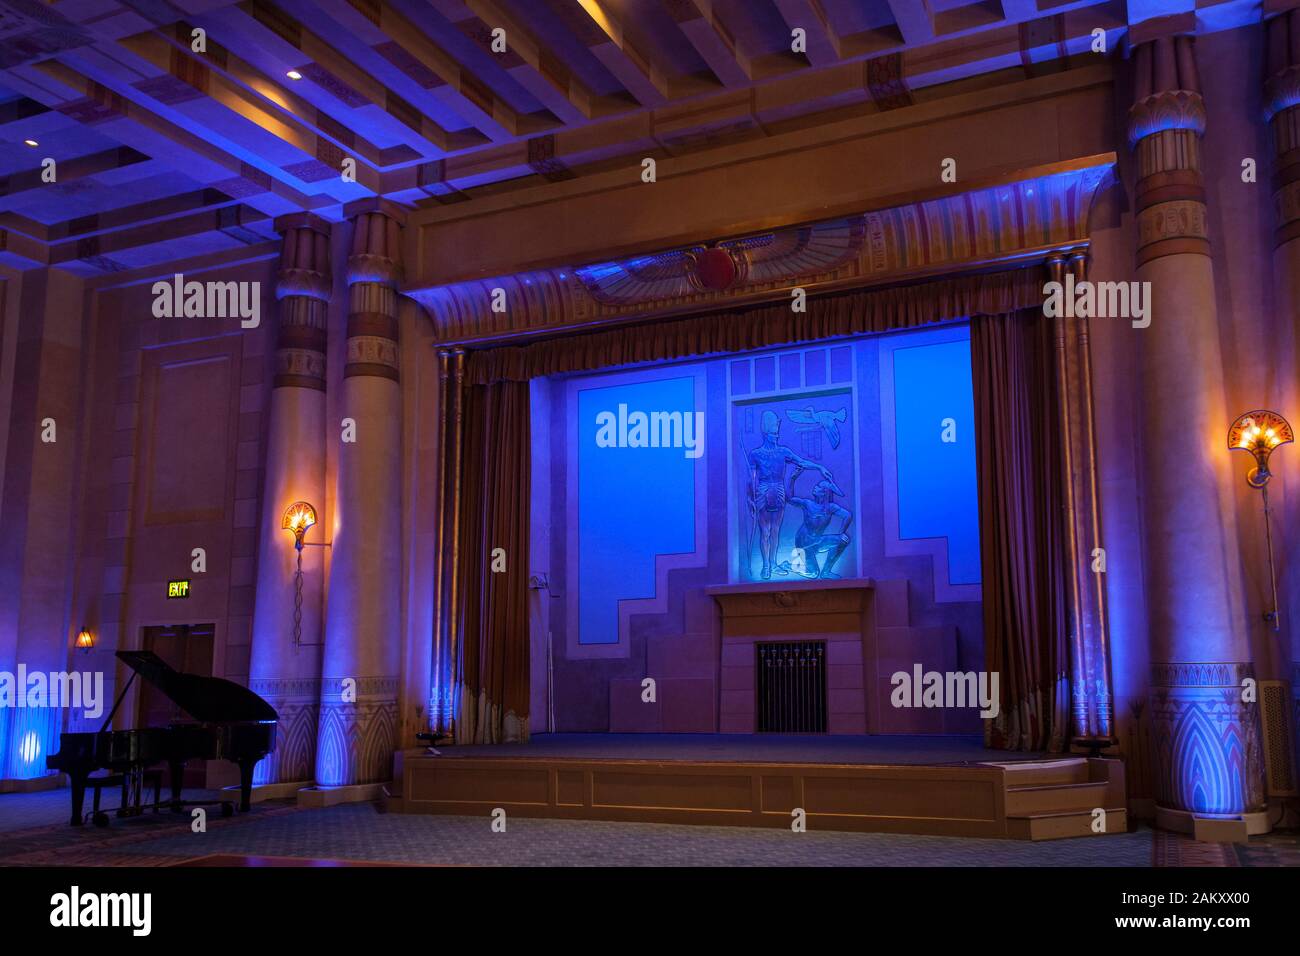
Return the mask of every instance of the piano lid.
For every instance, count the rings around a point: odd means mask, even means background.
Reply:
[[[261,697],[245,687],[224,679],[183,673],[173,669],[156,654],[149,651],[117,651],[116,656],[142,677],[161,691],[175,704],[197,721],[214,723],[252,721],[276,721],[279,717],[273,707]]]

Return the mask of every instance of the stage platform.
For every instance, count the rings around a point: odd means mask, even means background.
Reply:
[[[987,750],[977,736],[908,735],[889,736],[654,734],[551,734],[534,736],[528,744],[444,747],[438,756],[414,749],[398,753],[386,804],[392,812],[485,815],[500,807],[510,816],[749,826],[789,827],[800,809],[809,829],[1042,839],[1121,832],[1127,829],[1123,769],[1120,761]]]

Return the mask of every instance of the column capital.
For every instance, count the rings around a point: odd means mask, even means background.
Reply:
[[[407,208],[393,201],[379,197],[369,197],[346,203],[343,208],[343,214],[345,219],[353,219],[364,214],[379,214],[394,221],[400,226],[405,226],[409,212]]]
[[[344,210],[354,222],[352,243],[347,265],[349,283],[377,283],[395,287],[401,274],[401,242],[400,231],[406,217],[404,209],[392,202],[380,199],[368,199],[348,204]]]
[[[324,301],[329,301],[332,285],[330,251],[330,223],[309,213],[297,213],[277,218],[274,225],[282,235],[281,258],[276,280],[276,297],[281,300],[293,296],[303,296]]]
[[[273,221],[273,228],[282,235],[290,230],[299,229],[309,229],[320,233],[328,237],[331,232],[332,226],[331,222],[313,213],[307,212],[293,212],[276,217]]]

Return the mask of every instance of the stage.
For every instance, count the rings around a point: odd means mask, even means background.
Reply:
[[[787,827],[801,817],[811,829],[1042,839],[1124,832],[1126,823],[1123,765],[1115,760],[988,750],[975,735],[550,734],[536,736],[527,744],[444,747],[438,756],[412,749],[397,754],[394,779],[385,801],[392,812],[487,815],[500,807],[509,816],[774,827]]]

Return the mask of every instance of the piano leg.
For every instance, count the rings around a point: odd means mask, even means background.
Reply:
[[[75,826],[83,826],[83,810],[85,793],[89,772],[75,772],[69,771],[72,804],[70,825]]]
[[[238,764],[240,772],[240,802],[239,806],[240,812],[249,812],[251,801],[251,789],[253,777],[253,770],[260,758],[246,758],[238,759]]]
[[[168,761],[169,773],[169,782],[171,793],[171,809],[177,813],[181,808],[181,796],[183,781],[183,774],[185,761]]]

